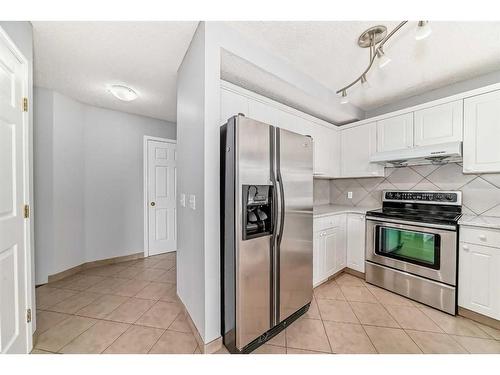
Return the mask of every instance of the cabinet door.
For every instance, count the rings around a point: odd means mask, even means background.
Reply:
[[[313,285],[315,286],[319,284],[324,278],[324,274],[323,269],[325,248],[324,233],[323,231],[319,231],[314,233],[313,244]]]
[[[221,108],[220,110],[221,124],[226,123],[229,118],[239,113],[243,113],[244,115],[249,116],[248,110],[249,106],[247,97],[238,94],[228,90],[221,88],[220,92],[221,94],[221,100],[220,104]]]
[[[330,228],[324,231],[323,240],[325,245],[324,260],[324,274],[327,278],[332,275],[336,272],[338,260],[337,261],[338,235],[338,227],[333,227],[335,228]]]
[[[347,218],[347,244],[346,248],[347,256],[347,267],[360,272],[364,273],[365,263],[365,216],[360,214],[349,214]]]
[[[463,161],[464,173],[493,172],[500,172],[500,149],[499,145],[500,133],[500,91],[493,92],[465,99],[464,102],[464,128]]]
[[[461,242],[459,253],[459,267],[458,304],[462,307],[496,319],[500,319],[500,249],[486,246],[472,244]]]
[[[456,101],[421,110],[415,112],[415,146],[423,146],[462,140],[463,126],[463,100]]]
[[[399,150],[413,147],[413,112],[378,121],[377,122],[377,151],[379,152]]]
[[[376,122],[341,130],[341,177],[369,177],[384,176],[384,167],[378,164],[369,161],[371,155],[375,153],[376,149]]]
[[[314,175],[318,177],[336,177],[340,176],[340,159],[339,136],[336,130],[330,129],[321,125],[314,124],[314,128],[311,134],[313,138],[314,152]]]

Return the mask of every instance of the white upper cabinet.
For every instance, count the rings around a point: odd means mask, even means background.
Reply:
[[[341,177],[369,177],[384,176],[384,167],[378,164],[370,163],[370,156],[375,153],[377,146],[377,127],[375,122],[341,130]]]
[[[340,137],[337,131],[321,126],[316,125],[311,135],[313,137],[314,153],[314,175],[318,177],[336,177],[340,176],[340,145],[339,143]]]
[[[377,121],[377,152],[393,151],[413,147],[413,112]]]
[[[463,125],[463,100],[459,100],[420,110],[414,111],[414,146],[424,146],[457,141],[462,141]]]
[[[463,161],[464,173],[477,173],[500,172],[500,149],[499,145],[500,133],[500,91],[492,92],[465,99],[464,102],[464,130]]]
[[[248,116],[249,107],[247,98],[231,91],[221,89],[220,116],[221,125],[222,124],[226,123],[229,118],[239,113],[243,113],[244,115]]]

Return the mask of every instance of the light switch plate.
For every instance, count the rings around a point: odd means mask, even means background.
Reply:
[[[353,192],[349,191],[348,193],[347,191],[347,197],[348,199],[352,199],[353,197]]]
[[[189,194],[189,207],[194,210],[196,209],[196,199],[195,195],[191,194],[190,196]]]
[[[179,199],[181,207],[186,207],[186,195],[183,193],[180,194],[180,199]]]

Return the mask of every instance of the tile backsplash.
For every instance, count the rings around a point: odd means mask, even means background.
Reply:
[[[493,216],[500,217],[500,174],[463,174],[461,163],[449,163],[442,165],[426,165],[397,168],[386,168],[385,177],[373,178],[358,178],[323,180],[314,180],[314,204],[335,204],[374,207],[381,207],[382,190],[459,190],[463,192],[463,212],[468,214]],[[347,194],[350,190],[353,194],[352,199],[348,199]]]

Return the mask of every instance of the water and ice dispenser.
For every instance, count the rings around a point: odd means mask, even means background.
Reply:
[[[243,218],[243,240],[245,240],[271,234],[273,229],[272,226],[273,206],[272,191],[273,187],[269,185],[242,185],[243,208],[242,212]]]

